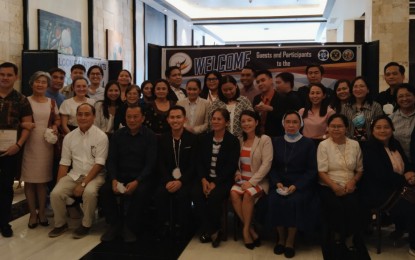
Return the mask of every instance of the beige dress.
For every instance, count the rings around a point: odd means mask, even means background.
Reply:
[[[49,182],[52,178],[53,149],[53,145],[46,142],[44,137],[44,133],[48,125],[52,104],[50,99],[44,103],[40,103],[32,99],[32,97],[27,97],[30,103],[33,111],[33,116],[35,124],[35,128],[32,129],[30,135],[25,144],[22,162],[21,180],[30,183],[44,183]],[[57,106],[55,104],[55,114],[59,113]]]

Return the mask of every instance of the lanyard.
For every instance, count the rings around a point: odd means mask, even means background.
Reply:
[[[175,142],[176,143],[174,138],[172,138],[173,146],[174,156],[175,160],[176,168],[179,168],[180,156],[181,139],[179,139],[178,151],[178,155],[176,151],[176,146]]]

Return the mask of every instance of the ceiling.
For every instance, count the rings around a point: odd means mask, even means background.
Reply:
[[[325,42],[326,30],[337,28],[344,20],[361,18],[365,8],[365,1],[359,0],[153,0],[158,4],[173,13],[191,22],[193,26],[212,35],[226,44],[272,43],[293,42]]]

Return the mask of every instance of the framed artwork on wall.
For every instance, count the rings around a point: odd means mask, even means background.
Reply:
[[[55,49],[60,53],[73,55],[78,56],[82,56],[81,22],[39,9],[38,10],[38,45],[40,50],[44,50]]]
[[[107,45],[107,59],[110,60],[124,60],[124,56],[123,35],[121,33],[107,29],[106,32],[107,37],[106,38],[107,42],[106,47]]]

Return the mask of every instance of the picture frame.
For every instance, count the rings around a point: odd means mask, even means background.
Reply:
[[[78,56],[82,56],[82,47],[81,26],[81,22],[46,11],[38,9],[38,45],[40,50],[47,50],[56,49],[60,53]]]

